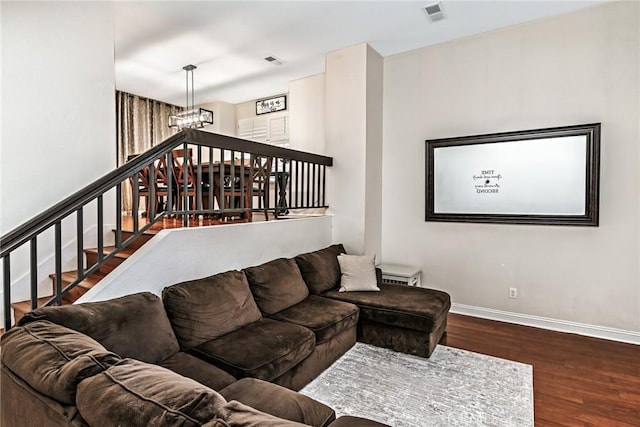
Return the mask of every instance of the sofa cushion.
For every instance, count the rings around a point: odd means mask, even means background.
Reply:
[[[278,417],[316,427],[322,427],[326,426],[335,419],[335,412],[329,407],[307,396],[272,383],[253,378],[244,378],[221,390],[220,394],[228,401],[236,400],[244,404],[261,411]]]
[[[259,308],[264,314],[270,315],[290,307],[302,301],[308,296],[309,292],[298,267],[294,259],[289,259],[281,258],[263,264],[258,266],[248,268],[243,270],[247,277],[253,295]]]
[[[272,319],[294,323],[305,327],[312,330],[316,337],[316,344],[322,343],[332,338],[348,328],[354,327],[357,323],[359,311],[358,307],[352,304],[323,297],[314,295],[310,295],[303,301],[285,310],[279,312],[271,316]]]
[[[163,300],[170,320],[182,348],[186,350],[240,328],[258,320],[262,317],[250,291],[245,275],[239,271],[229,271],[208,277],[181,283],[165,288],[162,292]]]
[[[202,426],[204,427],[308,427],[306,425],[276,417],[265,413],[236,401],[231,401],[226,404],[223,409],[223,415],[214,419]]]
[[[341,278],[339,292],[362,291],[379,291],[377,284],[375,261],[375,255],[361,255],[363,256],[342,254],[337,257],[340,266],[341,274]]]
[[[341,276],[340,269],[337,258],[339,254],[346,253],[342,244],[336,244],[320,250],[299,255],[294,258],[298,265],[304,280],[311,294],[319,294],[337,287],[339,285]]]
[[[183,427],[200,426],[219,415],[226,402],[220,394],[199,383],[164,368],[130,359],[126,359],[98,375],[81,381],[78,389],[76,404],[81,415],[91,427],[131,425],[134,419],[136,425],[144,426]]]
[[[18,324],[24,324],[36,320],[48,320],[83,333],[98,341],[107,349],[125,358],[132,358],[151,363],[156,363],[179,351],[179,345],[160,299],[152,293],[144,292],[100,302],[92,302],[54,307],[43,307],[26,314]]]
[[[232,383],[236,382],[236,378],[225,371],[203,360],[184,352],[179,352],[159,363],[159,366],[169,369],[179,374],[192,379],[214,390],[218,391]]]
[[[268,319],[262,319],[221,337],[202,344],[191,350],[192,354],[220,367],[237,378],[248,377],[254,377],[269,381],[273,380],[289,370],[311,354],[315,346],[314,333],[308,329],[295,324]]]
[[[102,345],[86,335],[48,321],[37,321],[12,329],[2,337],[2,364],[40,393],[66,404],[74,404],[77,386],[83,379],[98,374],[121,360],[119,356],[106,350]]]
[[[367,320],[420,331],[432,332],[435,324],[439,318],[447,313],[451,305],[449,295],[444,292],[425,288],[411,287],[404,285],[398,285],[380,284],[381,292],[340,292],[333,290],[322,294],[324,296],[356,304],[360,309],[360,317]]]

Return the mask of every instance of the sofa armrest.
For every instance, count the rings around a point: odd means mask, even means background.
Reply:
[[[309,427],[308,425],[276,417],[234,400],[227,403],[222,409],[220,416],[217,416],[200,427]]]
[[[335,420],[335,412],[329,407],[307,396],[272,383],[253,378],[244,378],[221,390],[220,394],[229,401],[235,400],[261,411],[280,418],[316,427],[325,427]]]
[[[348,416],[342,416],[328,426],[330,427],[390,427],[385,424],[380,423],[375,421],[358,417]]]

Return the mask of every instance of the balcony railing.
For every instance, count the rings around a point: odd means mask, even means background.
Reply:
[[[254,212],[262,212],[273,219],[297,209],[328,208],[326,193],[327,167],[332,166],[332,158],[212,133],[188,129],[181,132],[133,159],[50,208],[0,238],[0,257],[2,261],[3,302],[5,331],[12,327],[12,254],[20,258],[18,264],[27,271],[31,309],[44,305],[61,305],[63,296],[156,223],[167,217],[179,217],[186,228],[190,219],[205,216],[221,217],[240,216],[250,221]],[[38,245],[44,240],[51,239],[53,233],[53,244],[46,242],[53,250],[53,295],[44,302],[38,303],[38,294],[42,279],[39,274],[41,258],[51,254],[39,254]],[[84,250],[87,231],[83,225],[89,211],[95,211],[95,234],[91,240],[96,242],[98,257],[94,265],[85,265]],[[74,266],[77,270],[77,279],[63,287],[63,266],[69,265],[69,260],[63,260],[63,228],[67,238],[70,233],[75,245]],[[123,237],[123,191],[126,187],[130,189],[132,232]],[[115,249],[106,254],[104,237],[105,217],[115,218]],[[145,207],[141,206],[140,200],[145,200]],[[147,217],[144,222],[140,221],[142,215]],[[68,226],[74,219],[75,227]]]

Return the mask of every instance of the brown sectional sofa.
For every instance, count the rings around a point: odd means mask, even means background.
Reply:
[[[232,271],[164,288],[161,299],[150,293],[135,294],[109,301],[37,309],[27,315],[2,340],[2,425],[23,426],[111,426],[119,425],[208,426],[382,426],[374,421],[344,416],[337,420],[331,408],[296,392],[333,363],[359,340],[428,357],[444,332],[450,302],[447,294],[437,291],[379,284],[381,292],[336,292],[341,277],[336,255],[345,252],[341,244],[292,258],[279,259],[240,271]]]

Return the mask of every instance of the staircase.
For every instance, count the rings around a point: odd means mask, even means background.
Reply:
[[[62,304],[69,304],[77,300],[162,228],[165,222],[177,222],[176,227],[190,227],[190,217],[201,223],[200,218],[218,218],[218,223],[225,222],[227,217],[239,214],[245,217],[255,211],[251,203],[239,208],[226,203],[212,204],[214,194],[219,199],[235,197],[235,190],[228,196],[223,183],[247,176],[247,170],[242,158],[269,158],[275,166],[275,180],[268,179],[274,194],[273,203],[268,197],[264,203],[264,212],[274,213],[283,209],[327,209],[325,193],[327,169],[333,165],[333,158],[193,129],[184,129],[178,133],[94,181],[0,237],[0,258],[2,290],[2,316],[5,330],[10,330],[18,319],[31,309],[31,301],[14,303],[11,295],[15,265],[28,265],[28,273],[22,277],[29,283],[29,294],[38,307],[58,300]],[[178,203],[169,203],[162,212],[156,212],[153,202],[147,218],[142,216],[141,196],[153,199],[161,195],[162,187],[148,184],[142,187],[134,185],[131,194],[131,227],[125,226],[122,202],[128,183],[139,183],[141,178],[160,167],[165,165],[171,185],[167,186],[167,200],[181,199]],[[42,261],[38,256],[38,241],[46,233],[53,234],[55,273],[52,278],[54,298],[36,299],[40,279],[38,267]],[[81,268],[89,273],[86,278],[74,271],[62,272],[63,221],[75,221],[76,258],[87,261]],[[195,153],[192,162],[198,165],[197,172],[191,171],[191,180],[199,184],[190,188],[187,179],[188,171],[183,172],[184,185],[176,186],[175,157],[179,151]],[[95,249],[84,250],[84,219],[86,212],[96,211],[94,227],[96,245],[104,250],[102,255]],[[116,239],[116,247],[104,248],[102,232],[105,226],[105,219],[111,221],[114,215],[120,231],[130,230]],[[65,239],[71,242],[73,234],[69,232],[65,229]],[[92,263],[98,255],[101,260],[100,264]],[[253,167],[250,163],[248,172],[251,177]],[[239,155],[240,165],[235,163]],[[59,276],[61,283],[55,283]]]
[[[72,304],[100,281],[159,232],[164,229],[184,227],[182,219],[171,218],[160,221],[133,240],[127,247],[116,253],[113,257],[102,264],[97,271],[87,277],[62,297],[62,305]],[[235,219],[230,217],[223,220],[211,218],[201,220],[189,219],[187,226],[190,227],[219,225],[248,222],[246,219]],[[27,313],[31,311],[31,300],[11,304],[14,311],[14,319],[16,323]],[[122,241],[125,241],[134,235],[133,228],[133,220],[131,216],[123,216],[122,237]],[[85,264],[90,266],[97,263],[98,253],[98,248],[84,249]],[[77,280],[79,273],[75,270],[62,273],[62,288]],[[109,254],[114,251],[115,247],[106,245],[103,249],[103,256]],[[38,298],[38,308],[47,302],[52,296]],[[52,295],[55,294],[55,274],[49,274],[52,281]],[[262,215],[253,215],[253,221],[261,221],[265,220]],[[148,220],[144,218],[139,218],[140,223],[145,224]],[[3,332],[0,328],[0,336]]]
[[[115,254],[114,257],[105,262],[97,271],[87,277],[66,294],[62,297],[62,305],[67,305],[73,303],[99,282],[138,249],[147,242],[160,231],[156,229],[149,229],[135,239],[129,246]],[[27,300],[11,304],[14,311],[14,317],[16,324],[26,313],[31,311],[31,301]],[[97,262],[98,254],[98,248],[90,248],[84,250],[86,265],[93,265]],[[78,270],[62,272],[62,288],[74,282],[78,277]],[[123,241],[127,239],[133,235],[133,230],[122,230]],[[52,297],[49,296],[38,298],[38,308]],[[52,281],[52,295],[55,292],[56,282],[55,274],[51,274],[50,277]],[[116,247],[104,247],[103,254],[106,255],[113,251]]]

